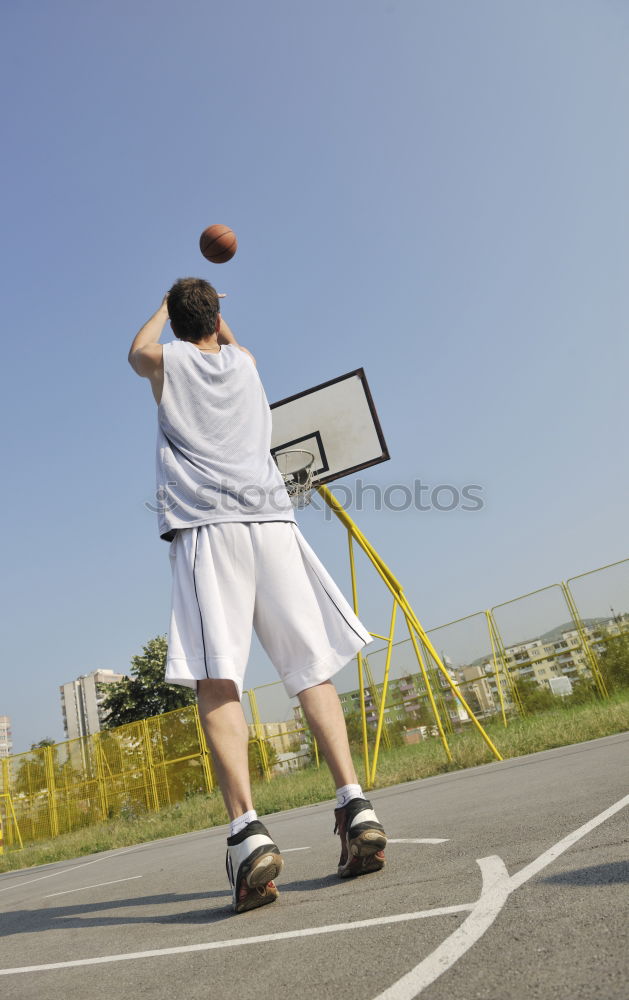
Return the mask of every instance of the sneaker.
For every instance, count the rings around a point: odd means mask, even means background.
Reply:
[[[340,835],[342,848],[337,873],[339,877],[348,877],[381,870],[385,863],[384,849],[387,841],[384,829],[378,820],[370,801],[360,798],[354,798],[344,807],[335,809],[335,825],[334,832]]]
[[[278,848],[270,837],[266,828],[260,821],[254,820],[236,835],[227,839],[226,870],[232,890],[233,908],[237,914],[271,903],[277,899],[279,894],[273,881],[282,870],[283,862]]]

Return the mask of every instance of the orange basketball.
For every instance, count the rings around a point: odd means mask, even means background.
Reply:
[[[209,261],[215,263],[225,263],[235,255],[237,247],[237,238],[234,232],[227,225],[215,224],[206,228],[201,234],[199,242],[201,253]]]

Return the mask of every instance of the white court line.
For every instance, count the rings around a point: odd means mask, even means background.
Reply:
[[[17,888],[43,880],[61,875],[71,871],[110,859],[132,851],[140,849],[143,845],[135,845],[135,846],[125,849],[119,851],[114,854],[109,854],[100,858],[67,868],[64,868],[52,873],[22,882],[12,884],[12,885],[0,888],[0,892],[8,891]]]
[[[90,885],[46,895],[44,898],[51,898],[62,895],[80,891],[84,891],[88,889],[105,886],[118,883],[141,878],[144,877],[141,875],[137,875],[135,876],[119,879],[97,884]]]
[[[448,838],[430,838],[398,839],[387,838],[387,844],[403,844],[401,843],[410,844],[439,844],[448,842]]]
[[[408,1000],[414,998],[451,966],[481,937],[494,921],[507,899],[510,891],[508,873],[501,859],[497,855],[478,860],[482,877],[482,885],[481,896],[464,922],[418,965],[389,988],[377,996],[374,1000]]]
[[[578,829],[572,832],[510,878],[511,891],[514,891],[567,850],[575,843],[592,830],[603,823],[629,804],[629,795],[627,795]]]
[[[492,856],[478,860],[483,883],[480,897],[476,903],[459,905],[340,924],[296,930],[265,935],[185,946],[0,970],[0,976],[123,961],[257,944],[404,922],[412,920],[470,911],[470,915],[438,948],[392,986],[377,996],[374,1000],[412,1000],[453,965],[490,927],[502,909],[509,895],[590,832],[629,804],[629,794],[558,842],[510,879],[501,858]]]
[[[392,986],[379,994],[374,1000],[413,1000],[456,962],[481,937],[494,921],[512,893],[590,832],[629,804],[629,794],[558,842],[510,878],[503,862],[499,857],[489,857],[478,860],[483,880],[481,895],[468,917],[440,946]]]
[[[200,952],[246,945],[253,945],[290,939],[345,931],[458,913],[472,910],[475,904],[471,903],[403,914],[332,925],[327,925],[237,939],[233,939],[131,953],[127,953],[55,963],[0,970],[0,975],[8,975],[124,961],[138,959],[195,952]]]
[[[312,848],[308,846],[304,847],[300,847],[285,849],[287,848],[282,848],[280,853],[283,854],[308,850]]]

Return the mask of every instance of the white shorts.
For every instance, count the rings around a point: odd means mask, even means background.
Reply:
[[[269,522],[223,522],[178,530],[169,548],[172,571],[172,604],[165,680],[196,688],[198,680],[207,678],[231,679],[241,697],[253,628],[274,665],[291,697],[330,678],[372,639],[293,521]]]

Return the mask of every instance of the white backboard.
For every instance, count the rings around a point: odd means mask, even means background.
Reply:
[[[313,482],[315,485],[329,482],[389,459],[389,455],[363,369],[361,368],[271,405],[273,424],[271,454],[300,448],[315,455]]]

